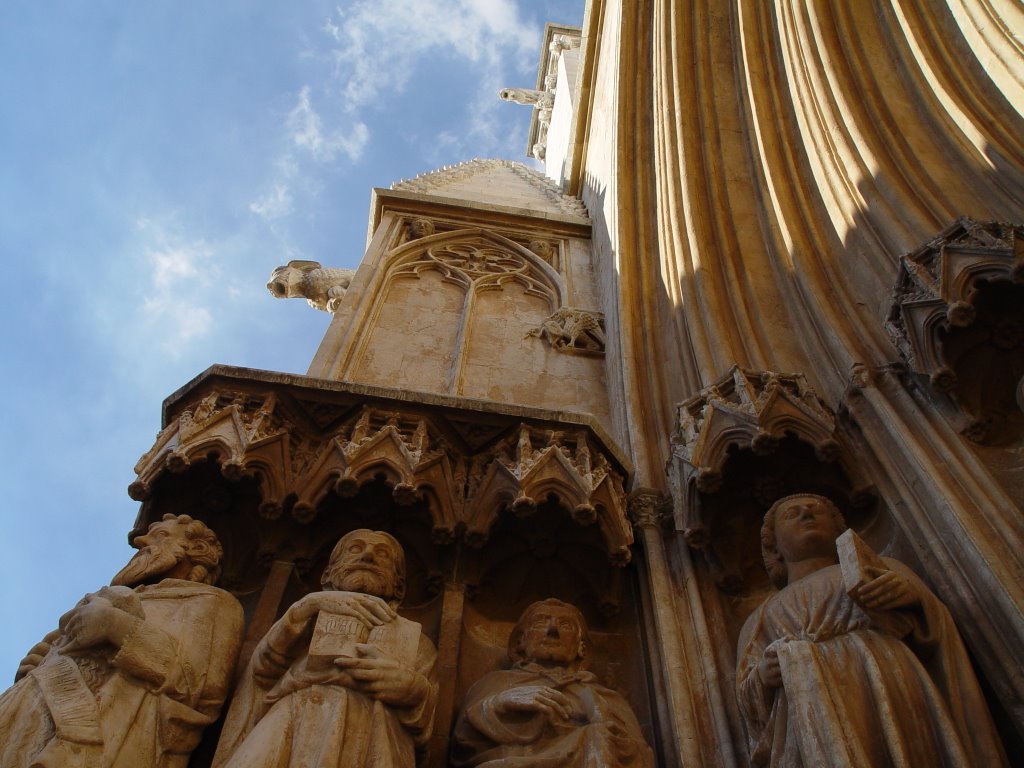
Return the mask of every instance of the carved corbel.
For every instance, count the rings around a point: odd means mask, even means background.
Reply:
[[[639,530],[651,530],[661,532],[670,518],[671,510],[671,498],[666,494],[655,489],[641,488],[630,493],[628,499],[628,512],[630,521]]]
[[[435,234],[436,228],[434,222],[427,218],[419,217],[409,220],[406,226],[406,231],[407,241],[417,240]]]
[[[1019,369],[1024,366],[1024,226],[995,222],[980,222],[963,216],[923,246],[902,257],[886,329],[911,371],[926,378],[935,397],[950,406],[961,434],[979,443],[999,442],[1007,420],[1019,420],[1019,410],[1014,408]]]

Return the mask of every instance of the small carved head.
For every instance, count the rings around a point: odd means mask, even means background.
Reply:
[[[304,277],[310,272],[321,267],[318,262],[305,260],[292,260],[286,265],[275,268],[267,285],[268,290],[277,298],[292,298],[304,295],[300,289]]]
[[[430,220],[422,217],[413,219],[407,224],[407,231],[409,240],[415,240],[435,234],[435,224]]]
[[[549,666],[568,667],[574,669],[582,667],[589,652],[590,642],[587,624],[581,612],[575,606],[556,599],[549,599],[532,603],[521,615],[509,638],[508,655],[513,664],[529,661]]]
[[[405,594],[406,582],[406,569],[403,547],[393,536],[385,532],[366,529],[357,529],[344,535],[335,546],[331,554],[328,566],[322,576],[321,583],[324,588],[365,593],[379,597],[396,605],[400,603]]]
[[[146,583],[153,583],[164,578],[175,578],[207,584],[215,583],[220,574],[220,562],[223,555],[223,549],[215,533],[202,522],[187,515],[165,514],[161,521],[152,523],[145,534],[136,537],[131,544],[139,550],[113,580],[111,585],[135,586]]]
[[[836,505],[826,497],[808,492],[783,497],[775,502],[765,515],[761,531],[761,548],[765,566],[772,584],[779,589],[785,587],[788,581],[787,558],[797,560],[807,556],[835,554],[835,540],[847,527],[844,517]]]

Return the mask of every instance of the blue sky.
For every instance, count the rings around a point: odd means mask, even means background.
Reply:
[[[330,318],[298,300],[274,300],[264,287],[272,269],[294,257],[354,268],[363,254],[370,189],[475,156],[524,160],[530,109],[498,100],[501,86],[534,87],[544,21],[580,25],[584,0],[365,0],[329,2],[150,0],[146,2],[5,0],[0,6],[0,248],[9,280],[2,305],[3,413],[0,459],[5,485],[0,514],[6,545],[0,564],[0,607],[9,627],[0,637],[0,689],[12,678],[20,657],[85,593],[107,582],[132,553],[125,537],[139,508],[125,493],[136,463],[158,432],[162,399],[214,362],[304,374]]]

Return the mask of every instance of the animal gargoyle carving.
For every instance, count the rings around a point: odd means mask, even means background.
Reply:
[[[540,327],[528,331],[526,337],[545,338],[554,349],[564,352],[569,351],[596,354],[603,354],[605,344],[602,313],[566,307],[563,307],[544,320]]]
[[[277,298],[306,298],[310,306],[323,311],[334,312],[339,305],[355,274],[355,270],[339,268],[324,268],[318,262],[303,260],[292,260],[287,265],[276,267],[266,287]]]

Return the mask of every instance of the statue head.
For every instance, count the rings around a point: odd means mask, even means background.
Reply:
[[[531,604],[521,615],[509,638],[508,653],[510,660],[514,663],[529,661],[548,666],[567,667],[573,669],[582,667],[589,651],[589,635],[586,622],[581,612],[575,606],[556,599],[548,599]]]
[[[335,546],[321,580],[322,586],[326,589],[359,592],[379,597],[395,605],[399,604],[404,596],[406,574],[404,552],[400,543],[387,532],[358,529],[344,535]]]
[[[848,527],[841,512],[831,500],[821,495],[806,493],[801,493],[783,497],[775,502],[766,514],[761,530],[762,556],[772,584],[780,589],[788,583],[787,562],[795,562],[817,557],[836,557],[835,539]]]
[[[202,522],[187,515],[165,514],[161,521],[152,523],[145,534],[136,537],[131,544],[139,550],[122,570],[112,579],[112,584],[132,587],[147,583],[154,583],[165,578],[175,578],[207,584],[213,584],[219,576],[223,550],[215,533]]]
[[[409,239],[418,239],[435,234],[435,224],[429,219],[420,217],[410,220],[407,226],[407,230]]]

